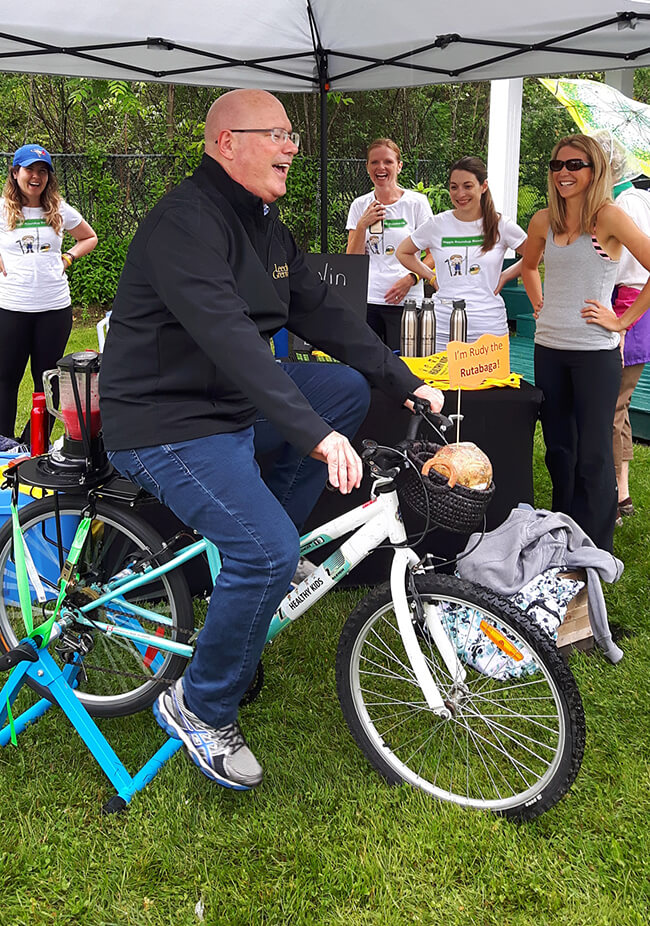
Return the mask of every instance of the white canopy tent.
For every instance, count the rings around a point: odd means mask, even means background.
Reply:
[[[326,240],[325,204],[327,200],[325,111],[328,92],[555,74],[650,66],[650,0],[555,0],[508,2],[504,0],[464,0],[463,5],[433,3],[429,0],[269,0],[261,2],[222,0],[184,0],[180,3],[161,0],[88,0],[66,11],[47,0],[32,0],[24,5],[12,3],[4,10],[0,46],[0,70],[22,72],[198,84],[219,87],[262,87],[274,91],[313,91],[321,94],[322,242]]]

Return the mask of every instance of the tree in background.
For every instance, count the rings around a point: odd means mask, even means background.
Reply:
[[[82,304],[111,301],[130,237],[143,215],[169,187],[190,173],[201,156],[205,113],[220,90],[205,87],[63,77],[4,74],[0,76],[0,149],[9,153],[28,141],[39,141],[52,152],[67,155],[56,162],[65,194],[82,207],[101,239],[95,254],[71,275],[73,298]],[[427,192],[436,212],[449,206],[446,190],[448,166],[466,153],[486,159],[489,121],[489,83],[466,83],[348,93],[332,92],[328,98],[329,233],[331,250],[344,250],[346,214],[350,201],[370,186],[365,169],[366,146],[374,138],[386,135],[396,138],[404,154],[403,184]],[[295,159],[288,192],[280,207],[302,247],[319,251],[319,134],[320,102],[317,94],[279,94],[294,126],[301,134],[301,154]],[[574,130],[570,116],[535,79],[525,79],[520,164],[519,222],[525,226],[531,214],[545,204],[547,157],[557,138]],[[638,69],[635,76],[635,95],[642,100],[650,99],[650,69]],[[602,80],[602,75],[590,73],[579,76]]]

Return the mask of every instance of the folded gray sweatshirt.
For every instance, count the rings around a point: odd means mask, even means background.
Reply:
[[[460,577],[486,586],[506,596],[514,595],[530,580],[547,569],[556,566],[569,570],[584,568],[586,572],[590,623],[596,643],[611,662],[616,663],[622,658],[623,652],[613,641],[608,623],[606,607],[600,579],[610,583],[618,581],[623,571],[623,563],[611,554],[598,548],[577,524],[566,514],[521,506],[513,510],[508,517],[499,527],[488,533],[473,551],[459,559],[457,570]],[[480,537],[478,533],[470,536],[466,549],[470,550]]]

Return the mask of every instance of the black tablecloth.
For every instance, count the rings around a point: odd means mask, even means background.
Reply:
[[[461,440],[472,441],[484,450],[492,462],[496,492],[487,510],[487,530],[497,527],[520,502],[534,503],[532,464],[533,437],[542,397],[539,389],[522,380],[521,389],[501,388],[463,392],[461,402]],[[394,445],[405,437],[410,417],[408,410],[396,408],[395,403],[378,390],[373,389],[370,409],[353,445],[360,451],[362,439],[369,438],[386,445]],[[347,497],[328,491],[323,492],[304,529],[311,530],[360,503],[368,497],[371,479],[365,475],[360,490]],[[349,577],[348,584],[376,584],[387,579],[392,553],[388,550],[378,550],[357,567]],[[430,552],[447,557],[453,556],[466,546],[467,535],[437,530],[426,537],[416,548],[421,553]],[[446,392],[444,410],[447,414],[456,412],[457,392]],[[408,531],[421,527],[421,522],[403,511]],[[330,549],[326,547],[320,558],[329,555]]]
[[[493,467],[496,492],[487,510],[487,530],[497,527],[519,502],[533,503],[532,451],[533,436],[542,396],[540,390],[523,381],[520,389],[504,388],[463,392],[461,403],[461,440],[473,441],[489,455]],[[363,439],[369,438],[386,445],[394,445],[405,437],[411,416],[407,410],[399,408],[379,390],[373,389],[369,412],[353,444],[360,452]],[[347,496],[326,490],[322,494],[305,527],[305,531],[313,529],[360,504],[369,497],[371,478],[365,475],[360,489]],[[351,585],[375,585],[388,579],[392,550],[376,550],[341,583]],[[446,557],[452,557],[465,547],[468,536],[436,529],[415,547],[420,553],[430,552]],[[166,537],[184,527],[167,508],[153,503],[139,508],[139,513]],[[194,595],[211,586],[206,559],[202,556],[183,567]],[[405,509],[403,515],[410,534],[422,530],[422,521]],[[456,412],[457,392],[447,392],[444,411]],[[318,563],[332,552],[333,546],[328,546],[309,555]],[[259,461],[264,472],[265,465],[272,465],[273,459]]]

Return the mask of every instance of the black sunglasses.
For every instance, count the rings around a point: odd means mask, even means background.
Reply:
[[[571,172],[575,172],[585,168],[593,167],[593,164],[578,158],[571,158],[566,160],[552,159],[549,163],[549,168],[551,172],[560,172],[566,165],[566,169]]]

